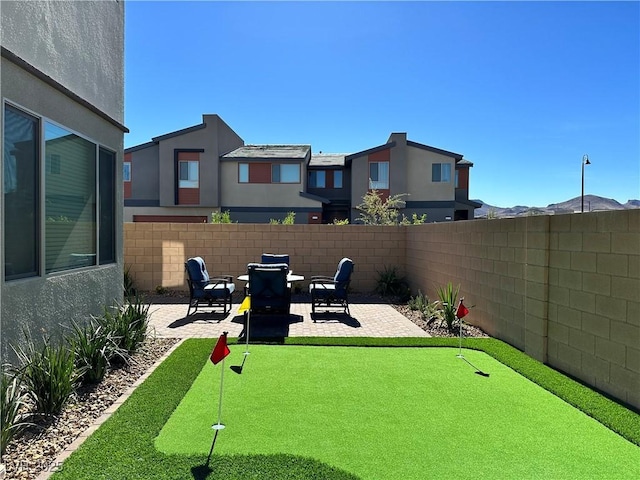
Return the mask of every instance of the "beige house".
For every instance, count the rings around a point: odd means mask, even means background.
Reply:
[[[312,153],[310,145],[247,145],[218,115],[204,115],[201,124],[154,138],[150,142],[126,149],[124,170],[125,222],[161,221],[166,222],[208,222],[212,212],[229,212],[233,221],[243,223],[267,223],[271,220],[281,220],[290,212],[295,213],[295,223],[326,223],[346,219],[356,223],[359,215],[356,207],[369,189],[376,189],[385,197],[398,194],[408,194],[403,212],[407,216],[427,214],[428,222],[472,219],[474,210],[482,205],[468,200],[469,168],[474,165],[458,154],[407,140],[407,133],[393,133],[385,144],[353,154],[334,154]]]

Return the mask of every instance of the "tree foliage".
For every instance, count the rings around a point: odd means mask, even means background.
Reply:
[[[402,199],[409,194],[395,194],[383,200],[381,193],[374,189],[367,192],[363,197],[363,201],[356,208],[360,213],[359,219],[366,225],[402,225],[423,224],[426,220],[426,213],[419,216],[415,212],[409,220],[404,214],[400,215],[400,209],[405,208],[406,202]]]

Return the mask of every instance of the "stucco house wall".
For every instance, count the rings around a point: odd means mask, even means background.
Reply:
[[[21,342],[23,328],[31,329],[37,341],[41,333],[53,332],[72,320],[85,321],[93,314],[100,314],[105,306],[122,300],[123,256],[122,233],[122,175],[124,120],[124,2],[2,2],[0,6],[2,55],[0,70],[1,80],[2,116],[6,104],[41,119],[54,122],[115,153],[115,263],[74,269],[48,274],[44,274],[45,247],[41,247],[39,275],[6,282],[4,274],[0,275],[0,295],[2,360],[9,359],[11,350],[7,346]],[[0,238],[0,253],[5,265],[4,235],[12,235],[4,228],[5,218],[2,210],[3,234]],[[39,153],[40,168],[44,169],[43,151]],[[3,184],[4,163],[0,171],[0,184]],[[4,162],[4,139],[0,158]],[[44,206],[41,199],[40,213],[43,217]],[[39,225],[42,232],[45,223],[43,218]]]

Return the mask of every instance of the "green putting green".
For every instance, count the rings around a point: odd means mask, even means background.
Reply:
[[[217,437],[214,455],[256,455],[289,454],[314,459],[366,479],[485,478],[640,478],[640,448],[480,351],[462,350],[467,361],[491,376],[478,376],[470,364],[457,357],[457,348],[370,348],[252,345],[241,375],[229,368],[243,363],[243,346],[235,345],[224,363],[222,421],[226,426]],[[211,427],[217,421],[222,364],[215,366],[208,362],[156,438],[155,448],[166,455],[208,455],[214,433]]]

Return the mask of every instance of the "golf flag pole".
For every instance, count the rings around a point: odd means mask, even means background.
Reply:
[[[218,410],[218,422],[211,427],[215,430],[220,430],[226,428],[221,422],[222,403],[223,395],[224,365],[224,360],[227,355],[229,355],[230,351],[227,345],[227,336],[228,332],[224,332],[220,336],[211,354],[210,359],[215,366],[217,363],[222,362],[219,397]]]
[[[468,314],[469,310],[463,305],[464,297],[461,297],[459,303],[456,313],[456,316],[459,320],[459,354],[456,356],[459,358],[464,358],[461,348],[462,346],[462,318]]]

